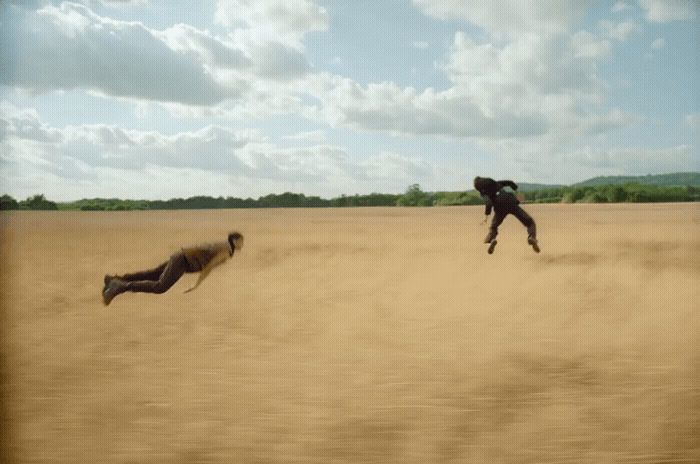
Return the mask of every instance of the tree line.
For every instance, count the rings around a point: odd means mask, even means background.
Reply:
[[[659,202],[679,202],[700,201],[700,187],[691,185],[685,186],[669,186],[647,185],[635,183],[620,185],[591,185],[554,188],[530,191],[523,193],[526,202],[537,203],[619,203],[625,202],[634,203]]]
[[[198,196],[165,200],[134,200],[94,198],[62,203],[50,201],[42,194],[35,195],[19,202],[7,194],[0,197],[0,210],[62,210],[107,211],[207,209],[277,208],[369,207],[378,206],[396,206],[415,207],[465,205],[478,205],[484,203],[477,191],[447,192],[426,192],[417,184],[413,184],[402,194],[390,194],[374,193],[363,195],[344,195],[329,199],[297,193],[268,194],[257,199],[247,198]],[[525,203],[606,203],[679,202],[700,201],[700,186],[658,186],[633,183],[621,185],[596,185],[544,188],[522,192]]]

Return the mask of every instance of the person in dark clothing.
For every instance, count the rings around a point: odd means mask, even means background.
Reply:
[[[514,190],[518,189],[517,184],[510,180],[496,181],[490,178],[482,178],[477,176],[474,180],[474,187],[480,194],[486,203],[485,210],[486,217],[484,223],[488,220],[488,218],[493,208],[494,216],[489,231],[484,242],[489,244],[488,253],[492,254],[497,243],[496,238],[498,234],[498,228],[508,214],[512,214],[527,228],[528,234],[528,244],[532,246],[534,251],[538,253],[540,252],[536,235],[536,224],[532,217],[519,206],[519,201],[515,195],[501,189],[508,187]]]
[[[170,288],[181,278],[184,273],[200,273],[198,280],[193,287],[185,291],[185,294],[197,288],[213,269],[232,257],[235,250],[240,250],[243,245],[243,236],[236,231],[229,234],[226,242],[209,244],[188,248],[184,248],[179,252],[172,255],[169,260],[150,270],[117,276],[105,275],[104,280],[105,285],[102,292],[104,305],[109,305],[113,298],[119,294],[126,292],[142,292],[160,294],[165,292]]]

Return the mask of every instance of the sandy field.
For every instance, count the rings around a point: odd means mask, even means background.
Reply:
[[[644,205],[524,205],[538,223],[542,253],[537,255],[527,246],[525,229],[511,216],[503,224],[495,255],[486,254],[482,207],[198,211],[188,212],[23,212],[1,213],[2,457],[12,463],[685,463],[700,462],[700,204]],[[157,265],[182,246],[221,240],[234,228],[246,235],[245,249],[191,293],[183,293],[197,278],[188,274],[164,295],[124,293],[106,307],[101,303],[102,275],[140,270]]]

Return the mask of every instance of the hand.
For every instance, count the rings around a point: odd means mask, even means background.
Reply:
[[[488,220],[488,216],[486,216],[482,222],[481,221],[480,225],[484,225],[486,224]]]

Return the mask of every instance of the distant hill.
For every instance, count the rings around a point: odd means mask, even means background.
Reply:
[[[561,184],[545,184],[517,182],[520,192],[527,192],[570,187],[590,187],[612,185],[636,184],[665,187],[686,186],[700,186],[700,172],[682,172],[680,173],[675,173],[655,175],[633,176],[600,176],[569,185]]]
[[[565,185],[555,184],[548,184],[526,183],[518,183],[518,189],[520,192],[524,192],[541,190],[566,187]]]
[[[629,184],[634,183],[644,185],[667,186],[700,186],[700,172],[685,172],[681,173],[676,173],[656,175],[636,176],[605,176],[595,177],[572,185],[578,187],[591,186],[612,185]]]

